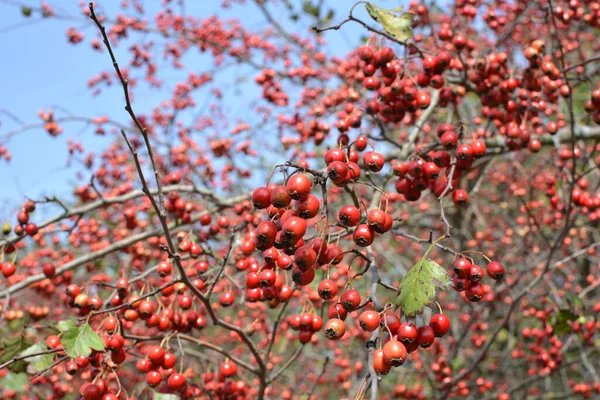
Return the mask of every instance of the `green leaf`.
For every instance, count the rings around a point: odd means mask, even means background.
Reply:
[[[387,33],[400,41],[404,42],[413,37],[414,35],[412,28],[414,18],[414,14],[406,12],[407,13],[402,13],[402,7],[400,7],[390,10],[380,8],[372,3],[367,2],[365,5],[367,11],[372,18],[382,26]]]
[[[75,329],[76,325],[74,321],[70,320],[62,320],[57,323],[57,327],[60,332],[63,333],[69,330]]]
[[[29,347],[33,344],[33,340],[22,333],[15,337],[7,338],[0,340],[0,364],[7,362],[18,356],[21,352]],[[24,372],[26,363],[23,360],[10,364],[8,368],[12,371],[17,372]]]
[[[34,356],[26,359],[27,364],[27,373],[34,375],[49,368],[53,364],[54,360],[54,354],[44,354],[42,355]],[[41,343],[37,343],[20,353],[20,356],[25,356],[42,352],[47,349]]]
[[[425,306],[429,305],[434,301],[436,294],[436,289],[440,289],[444,290],[449,288],[451,284],[451,280],[446,270],[435,262],[426,258],[434,245],[432,244],[418,263],[411,268],[401,281],[399,287],[400,293],[398,296],[396,304],[401,307],[404,315],[408,317],[413,317],[418,314],[421,314]]]
[[[548,318],[548,322],[553,328],[555,334],[566,334],[570,333],[572,329],[570,324],[568,322],[577,320],[579,316],[572,311],[568,309],[560,309],[558,312],[552,315]]]
[[[61,342],[65,347],[65,350],[68,355],[73,358],[82,355],[88,357],[91,353],[92,349],[100,351],[104,350],[105,344],[101,337],[86,323],[80,327],[77,327],[73,321],[59,321],[58,326],[62,333]]]
[[[21,12],[23,16],[27,18],[31,16],[32,14],[32,8],[27,6],[22,6],[21,8]]]
[[[566,294],[566,299],[569,305],[574,309],[579,310],[583,310],[585,306],[584,302],[576,295],[570,292]]]
[[[22,393],[25,391],[25,387],[29,384],[29,379],[27,374],[23,373],[10,373],[3,377],[0,381],[0,388],[7,390],[12,390],[18,393]]]
[[[314,17],[318,17],[319,15],[319,9],[314,5],[313,5],[311,1],[307,0],[305,0],[303,4],[303,11],[308,14]]]

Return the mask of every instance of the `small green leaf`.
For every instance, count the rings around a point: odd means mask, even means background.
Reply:
[[[303,11],[308,14],[314,17],[318,17],[319,11],[317,7],[313,5],[311,1],[307,0],[305,0],[303,4]]]
[[[41,355],[30,357],[26,359],[27,364],[27,373],[34,375],[49,368],[53,364],[54,360],[54,354],[45,354]],[[47,349],[41,343],[37,343],[20,353],[20,356],[25,356],[42,352]]]
[[[105,344],[101,337],[86,323],[80,327],[78,327],[71,321],[59,321],[58,326],[62,333],[61,342],[65,347],[65,350],[68,355],[73,358],[82,355],[88,357],[91,353],[92,349],[100,351],[105,348]]]
[[[25,391],[25,387],[29,384],[29,379],[27,374],[23,373],[10,373],[3,377],[0,381],[0,388],[7,390],[12,390],[17,393],[22,393]]]
[[[21,8],[21,12],[24,17],[30,17],[32,14],[32,8],[27,6],[22,6]]]
[[[570,292],[566,294],[566,299],[570,306],[574,309],[576,309],[583,310],[585,306],[584,302],[576,295]]]
[[[399,287],[400,293],[397,299],[397,305],[401,307],[404,315],[410,317],[421,314],[425,306],[429,305],[434,301],[436,294],[436,289],[440,289],[444,290],[449,288],[451,284],[451,280],[446,270],[435,262],[426,258],[434,245],[432,244],[420,261],[411,268],[401,281]]]
[[[414,14],[406,12],[407,13],[402,13],[402,7],[390,10],[380,8],[372,3],[367,2],[365,5],[366,9],[371,17],[383,27],[386,32],[400,41],[404,42],[410,39],[414,36],[412,26],[414,19]]]
[[[6,338],[0,341],[0,364],[7,362],[18,356],[21,352],[29,347],[33,344],[33,340],[22,333],[15,337]],[[9,365],[9,370],[16,372],[23,372],[25,369],[25,361],[18,361]]]
[[[570,324],[567,322],[571,321],[575,321],[579,317],[574,312],[568,309],[560,309],[559,311],[548,318],[548,322],[553,328],[555,334],[566,334],[570,333],[572,329]]]

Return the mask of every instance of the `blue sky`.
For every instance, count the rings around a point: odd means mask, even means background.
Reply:
[[[114,85],[104,90],[102,95],[93,97],[86,85],[89,78],[110,67],[107,54],[92,51],[87,40],[76,46],[67,43],[66,30],[70,25],[81,30],[89,38],[96,36],[95,26],[83,18],[73,21],[51,19],[23,18],[19,7],[7,4],[9,0],[0,0],[0,52],[4,61],[0,65],[0,137],[20,125],[3,113],[8,111],[26,123],[39,123],[38,110],[63,107],[62,114],[89,116],[109,115],[111,119],[127,122],[128,118],[123,109],[122,92]],[[8,145],[14,159],[9,163],[0,162],[0,220],[5,220],[27,196],[34,198],[56,194],[68,199],[77,180],[90,177],[76,178],[73,168],[66,167],[67,139],[79,140],[87,150],[103,148],[112,136],[99,137],[80,124],[63,125],[64,133],[55,139],[39,128],[12,137]],[[198,17],[205,17],[215,13],[225,18],[240,18],[245,26],[256,29],[266,26],[267,22],[257,6],[250,0],[246,6],[234,6],[228,10],[221,9],[217,0],[186,1],[186,13]],[[365,31],[356,24],[347,24],[342,30],[327,32],[327,51],[332,54],[343,56]],[[165,91],[145,90],[136,96],[134,108],[142,112],[149,110],[165,97]],[[295,24],[285,17],[287,13],[278,5],[268,5],[273,15],[291,32],[305,29],[308,24]],[[353,3],[345,0],[328,0],[327,6],[336,10],[334,21],[342,20]],[[79,1],[66,0],[53,3],[61,5],[62,14],[78,16]],[[96,1],[99,9],[112,16],[118,11],[119,0]],[[243,74],[245,70],[236,68],[218,75],[215,85],[231,83],[234,74]],[[233,110],[244,109],[245,95],[235,97],[240,103],[227,104]],[[127,60],[126,45],[116,48],[117,59]],[[145,2],[149,16],[153,14],[160,1]],[[382,0],[379,5],[391,6],[397,2]],[[39,2],[28,2],[34,7]],[[363,14],[362,7],[357,13]]]

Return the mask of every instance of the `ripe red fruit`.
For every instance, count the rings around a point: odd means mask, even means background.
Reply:
[[[46,341],[46,345],[49,349],[53,349],[57,348],[61,345],[60,343],[60,339],[58,336],[54,335],[51,335],[47,337]]]
[[[479,282],[475,282],[470,284],[465,291],[465,294],[468,300],[472,302],[477,302],[481,300],[482,299],[485,292],[484,287]]]
[[[468,195],[466,191],[459,189],[458,189],[453,192],[452,196],[452,200],[455,206],[459,207],[465,205],[468,201]]]
[[[166,352],[164,356],[163,363],[162,367],[165,369],[170,369],[174,367],[176,363],[177,360],[176,356],[172,353]]]
[[[486,268],[486,272],[491,279],[495,280],[499,280],[503,278],[505,273],[505,269],[503,265],[498,262],[494,261],[488,264]]]
[[[346,180],[349,182],[355,182],[359,179],[361,175],[361,172],[360,167],[354,162],[350,161],[346,163],[346,164],[348,168],[348,172]]]
[[[379,227],[383,227],[385,223],[386,217],[386,213],[382,210],[378,208],[374,208],[376,209],[373,209],[368,212],[367,221],[368,225],[372,227],[378,226]]]
[[[373,354],[373,367],[376,372],[381,375],[387,375],[391,369],[391,366],[385,359],[383,350],[375,350]]]
[[[348,227],[352,227],[357,225],[360,221],[360,211],[356,206],[348,205],[341,208],[338,215],[339,222]]]
[[[1,264],[1,271],[4,277],[8,278],[9,277],[13,275],[16,271],[16,267],[14,263],[10,262],[6,262]]]
[[[417,340],[418,332],[416,326],[412,323],[403,322],[397,331],[398,338],[402,343],[407,344],[411,343]]]
[[[342,163],[346,162],[346,154],[344,150],[340,148],[334,148],[327,151],[324,158],[326,164],[329,165],[334,162],[337,161],[342,162]]]
[[[17,215],[17,220],[19,223],[19,224],[23,225],[27,224],[29,220],[29,216],[27,212],[23,211],[19,211]]]
[[[73,376],[78,372],[79,368],[77,364],[73,361],[68,361],[65,367],[66,372],[70,375]]]
[[[340,263],[343,259],[343,253],[342,249],[334,244],[331,244],[327,249],[325,253],[326,263],[329,264],[336,265]]]
[[[423,174],[425,178],[429,180],[438,178],[440,171],[440,167],[439,167],[433,162],[427,162],[423,167]]]
[[[471,146],[470,146],[466,144],[462,144],[457,148],[456,152],[456,156],[458,160],[462,160],[464,161],[469,160],[472,158],[473,154]]]
[[[185,378],[182,374],[176,373],[174,373],[170,375],[168,379],[168,383],[171,388],[175,390],[179,390],[180,389],[184,386],[186,382]]]
[[[162,347],[158,346],[154,346],[149,349],[147,354],[148,358],[152,361],[152,363],[158,366],[162,366],[164,361],[165,351]]]
[[[229,361],[225,361],[219,368],[219,371],[221,375],[227,378],[228,378],[237,374],[237,365],[233,362]]]
[[[385,158],[381,153],[375,152],[366,152],[363,157],[363,160],[367,168],[368,169],[373,172],[380,172],[383,167],[385,162]]]
[[[306,271],[314,266],[317,260],[317,255],[314,249],[307,245],[306,245],[297,249],[294,255],[294,260],[298,268],[302,271]]]
[[[308,195],[296,201],[296,209],[297,215],[301,218],[305,219],[309,219],[314,217],[318,214],[320,207],[320,202],[318,198],[312,194],[308,194]]]
[[[157,270],[158,276],[165,277],[172,274],[172,265],[169,263],[165,261],[158,263]]]
[[[152,370],[147,373],[147,375],[146,380],[149,386],[154,387],[158,386],[161,383],[162,379],[162,373],[157,370]]]
[[[292,274],[292,279],[296,284],[300,286],[304,286],[308,285],[314,281],[315,275],[315,269],[311,268],[305,271],[303,271],[298,268],[294,268]]]
[[[318,293],[320,297],[324,300],[329,300],[335,297],[337,294],[338,289],[337,286],[333,281],[329,279],[324,279],[326,280],[321,281],[318,286]]]
[[[395,314],[391,312],[386,312],[381,319],[381,327],[385,329],[383,330],[385,331],[389,329],[392,335],[396,333],[400,327],[401,325],[400,318]]]
[[[296,216],[292,216],[287,219],[283,224],[282,229],[285,240],[292,242],[296,242],[302,238],[306,232],[307,226],[306,220]]]
[[[447,315],[443,314],[434,314],[430,320],[429,325],[433,330],[436,337],[442,337],[449,331],[450,327],[450,320]]]
[[[310,179],[307,175],[301,174],[296,174],[291,176],[288,180],[286,185],[289,195],[292,199],[297,200],[309,194],[311,189],[312,184]]]
[[[230,306],[234,303],[235,299],[235,295],[230,291],[224,291],[219,297],[219,305],[220,303],[223,307],[227,307]]]
[[[423,348],[427,348],[429,347],[434,343],[435,339],[435,335],[434,331],[430,326],[426,325],[425,325],[418,328],[418,335],[417,340],[419,344],[419,346]]]
[[[343,307],[340,303],[332,303],[329,308],[328,311],[328,318],[338,318],[342,320],[343,322],[346,318],[348,313]]]
[[[276,283],[277,276],[274,270],[265,269],[261,271],[260,276],[260,286],[265,287],[272,286]]]
[[[329,178],[334,184],[339,185],[343,184],[346,180],[348,175],[349,170],[347,164],[341,161],[334,161],[328,165],[327,173]]]
[[[471,263],[468,259],[463,258],[459,258],[455,261],[454,266],[454,271],[456,275],[457,275],[461,278],[465,278],[468,276],[472,264]]]
[[[340,297],[340,302],[345,310],[350,311],[357,309],[361,301],[361,297],[359,292],[355,289],[350,289],[343,293]]]
[[[478,282],[482,279],[483,275],[483,272],[481,268],[477,265],[472,264],[469,270],[468,277],[468,279],[472,282]]]
[[[328,339],[333,340],[338,340],[342,338],[346,332],[346,328],[344,323],[341,319],[333,318],[328,320],[325,326],[325,335]]]
[[[473,157],[478,158],[482,157],[485,155],[486,149],[487,148],[485,142],[477,139],[477,140],[472,141],[470,145],[472,150]]]
[[[271,191],[270,200],[271,204],[275,207],[279,208],[283,208],[287,207],[291,203],[292,199],[289,194],[287,187],[283,186],[277,186]]]
[[[34,236],[37,234],[38,230],[38,228],[36,224],[32,223],[27,223],[25,230],[26,234],[30,236]]]
[[[390,340],[384,345],[383,350],[383,356],[385,361],[392,366],[395,367],[401,366],[405,361],[407,356],[407,352],[405,346],[400,342],[396,340]]]
[[[93,384],[89,384],[83,391],[82,395],[83,399],[84,400],[101,400],[102,398],[103,392],[101,388],[97,385]]]
[[[372,332],[376,330],[379,326],[381,320],[378,312],[374,310],[366,310],[360,314],[359,319],[359,324],[361,328],[365,331]]]
[[[277,227],[275,223],[271,221],[262,221],[257,227],[255,231],[255,236],[256,246],[258,249],[265,250],[271,248],[274,244],[276,239],[277,231]]]
[[[429,107],[431,101],[430,96],[428,93],[424,92],[419,92],[418,91],[416,100],[417,102],[417,106],[422,109],[425,109]]]
[[[357,49],[357,53],[359,57],[362,61],[369,62],[373,59],[375,55],[375,51],[373,47],[364,45],[366,46],[362,46]]]
[[[368,139],[364,136],[361,135],[357,137],[354,142],[355,149],[358,151],[362,151],[367,147],[368,143]]]
[[[353,234],[353,239],[356,244],[361,247],[366,247],[372,244],[374,239],[374,233],[372,229],[366,224],[362,224],[357,226]]]

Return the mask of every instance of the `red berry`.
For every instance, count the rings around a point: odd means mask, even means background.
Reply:
[[[486,271],[489,277],[494,280],[499,280],[503,278],[505,273],[505,269],[503,265],[498,262],[494,261],[488,264],[486,268]]]
[[[436,337],[442,337],[449,331],[450,327],[450,319],[444,314],[434,314],[430,320],[429,325],[433,330]]]
[[[356,244],[361,247],[365,247],[369,246],[373,243],[374,237],[374,233],[370,226],[366,224],[362,224],[357,226],[353,234],[353,239]]]
[[[379,326],[381,320],[378,312],[374,310],[366,310],[360,314],[359,319],[359,324],[361,328],[365,331],[372,332],[376,330]]]
[[[158,386],[161,383],[162,379],[162,373],[157,370],[152,370],[147,373],[147,375],[146,380],[149,386],[154,387]]]
[[[354,289],[350,289],[342,294],[340,297],[340,301],[344,309],[350,312],[358,308],[361,301],[361,297],[358,291]]]
[[[429,347],[434,343],[435,339],[435,335],[434,331],[430,326],[426,325],[425,325],[418,328],[418,335],[417,340],[419,344],[419,346],[423,348],[427,348]]]
[[[333,340],[338,340],[342,338],[346,332],[346,328],[344,322],[340,319],[336,318],[332,318],[326,323],[325,328],[325,335],[328,339]]]
[[[168,379],[168,383],[171,388],[175,390],[179,390],[180,389],[184,386],[186,382],[185,378],[182,374],[176,373],[174,373],[170,375]]]
[[[297,200],[309,194],[311,189],[311,182],[310,178],[306,175],[302,174],[296,174],[291,176],[288,180],[286,185],[289,195],[292,199]]]
[[[395,367],[401,366],[405,361],[407,356],[407,352],[405,346],[400,342],[396,340],[390,340],[385,344],[383,348],[383,352],[384,360],[392,366]]]
[[[407,344],[411,343],[417,340],[418,332],[416,327],[413,323],[409,323],[405,322],[406,323],[402,323],[397,331],[398,338],[402,343]]]
[[[221,375],[225,377],[229,377],[234,376],[237,372],[237,366],[234,362],[229,361],[222,364],[221,365],[219,370]]]
[[[349,205],[342,207],[339,212],[338,217],[339,221],[344,225],[348,227],[352,227],[357,225],[360,221],[360,210],[354,206]]]

